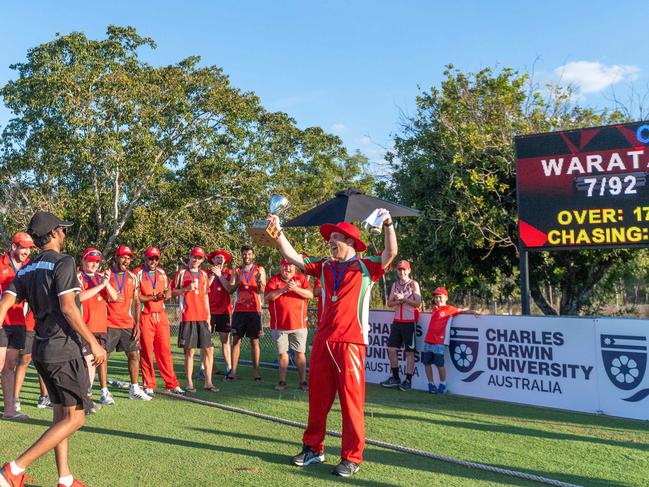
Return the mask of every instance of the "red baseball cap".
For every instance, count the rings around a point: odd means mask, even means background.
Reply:
[[[156,257],[160,258],[161,254],[160,250],[157,248],[152,246],[147,248],[144,254],[145,257],[149,258]]]
[[[11,243],[14,243],[22,247],[26,247],[28,248],[35,247],[32,237],[28,233],[24,232],[18,232],[12,236]]]
[[[220,255],[224,257],[224,262],[227,263],[231,261],[231,255],[227,252],[223,250],[214,250],[208,254],[208,258],[207,259],[210,263],[212,262],[214,257],[218,255]]]
[[[281,265],[295,265],[287,259],[286,258],[282,258],[280,264]]]
[[[83,252],[82,259],[91,262],[99,262],[103,259],[102,254],[98,249],[91,247],[89,247]]]
[[[115,256],[122,256],[126,255],[132,257],[133,255],[132,251],[131,250],[128,246],[122,245],[123,246],[119,246],[115,253]]]
[[[432,293],[432,295],[444,295],[448,297],[448,291],[443,287],[437,287]]]
[[[205,258],[205,251],[202,247],[196,246],[191,250],[190,255],[190,256],[195,257]]]
[[[396,267],[397,271],[399,269],[404,269],[408,270],[411,269],[410,263],[407,260],[403,259],[397,263]]]
[[[354,240],[354,248],[360,252],[367,250],[367,246],[360,238],[360,232],[358,228],[352,224],[347,222],[340,222],[336,224],[327,223],[320,226],[319,230],[324,239],[328,241],[332,233],[336,232],[340,233],[353,240]]]

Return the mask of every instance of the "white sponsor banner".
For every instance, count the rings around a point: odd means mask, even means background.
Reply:
[[[645,374],[649,344],[649,322],[645,320],[479,315],[465,314],[454,317],[450,324],[445,364],[449,391],[455,394],[571,410],[642,419],[649,419],[649,374]],[[366,365],[366,379],[368,383],[379,383],[391,375],[387,345],[393,313],[388,311],[372,311],[369,316],[370,331]],[[427,390],[427,381],[420,353],[430,317],[429,312],[420,315],[417,331],[413,389]],[[401,378],[406,375],[404,351],[398,353]],[[436,367],[432,366],[434,381],[438,382]]]

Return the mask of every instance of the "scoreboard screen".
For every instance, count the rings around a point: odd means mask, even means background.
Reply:
[[[593,128],[522,136],[515,139],[517,159],[517,191],[520,241],[528,249],[568,249],[648,246],[649,239],[649,121]]]

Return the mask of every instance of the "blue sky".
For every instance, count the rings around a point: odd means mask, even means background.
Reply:
[[[612,89],[621,100],[627,100],[632,89],[641,94],[647,93],[649,62],[643,55],[649,3],[637,1],[612,2],[594,1],[499,2],[459,1],[455,2],[411,1],[277,1],[127,2],[116,0],[109,2],[48,1],[12,2],[4,5],[0,21],[3,43],[0,53],[0,85],[16,76],[8,65],[24,60],[27,49],[52,39],[57,32],[81,31],[94,38],[103,38],[108,24],[131,25],[157,42],[158,49],[141,53],[146,60],[157,65],[173,63],[190,55],[201,55],[203,63],[221,66],[237,87],[258,93],[266,109],[287,111],[301,127],[319,126],[340,136],[351,151],[359,149],[374,161],[380,161],[398,128],[401,114],[413,114],[418,88],[427,89],[440,83],[445,64],[451,63],[465,72],[499,64],[526,71],[533,67],[538,80],[571,82],[578,88],[579,102],[601,108],[611,104]],[[4,125],[11,114],[0,106],[0,126]]]

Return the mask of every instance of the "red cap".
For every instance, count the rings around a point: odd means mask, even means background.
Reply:
[[[397,271],[399,269],[404,269],[408,270],[411,269],[410,263],[407,260],[403,259],[397,263],[396,267]]]
[[[122,245],[123,246],[119,246],[115,253],[115,256],[124,256],[126,255],[132,257],[133,255],[132,251],[131,250],[128,246]]]
[[[224,262],[227,263],[231,261],[231,255],[227,252],[223,250],[215,250],[208,254],[208,259],[207,259],[211,264],[212,262],[214,257],[218,255],[220,255],[224,257]]]
[[[347,222],[340,222],[337,224],[333,224],[327,223],[320,226],[320,234],[328,241],[332,233],[337,232],[342,234],[354,240],[354,248],[360,252],[367,250],[367,246],[360,238],[360,232],[358,228],[352,224]]]
[[[292,265],[294,264],[287,259],[282,257],[280,264],[281,265]]]
[[[11,243],[14,243],[22,247],[26,247],[30,248],[35,246],[31,236],[25,232],[18,232],[12,236]]]
[[[161,254],[159,249],[155,247],[151,246],[152,247],[147,248],[144,254],[146,258],[156,257],[160,258]]]
[[[443,287],[437,287],[432,293],[432,295],[444,295],[448,297],[448,291]]]
[[[191,251],[190,256],[195,257],[205,258],[205,250],[202,248],[198,246],[195,246]]]
[[[98,249],[91,247],[89,247],[83,252],[82,259],[91,262],[100,262],[102,259],[102,253]]]

